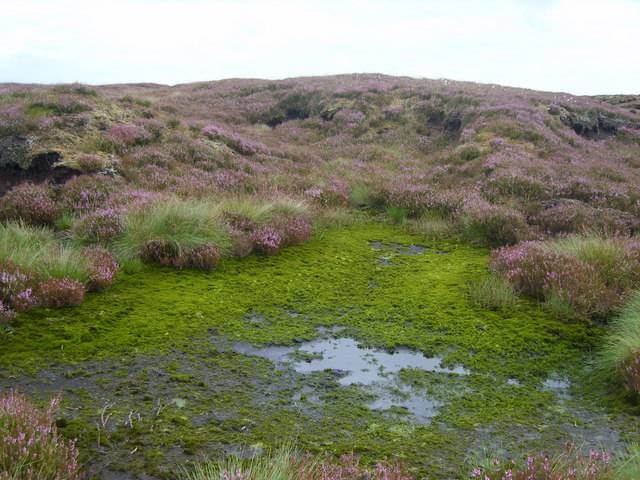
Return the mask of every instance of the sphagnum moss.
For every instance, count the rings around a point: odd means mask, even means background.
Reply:
[[[602,330],[585,323],[562,323],[524,299],[510,310],[486,311],[470,302],[467,285],[487,274],[488,251],[452,242],[432,242],[423,254],[410,256],[371,247],[372,240],[384,245],[421,243],[419,238],[380,224],[362,224],[324,232],[323,237],[271,257],[253,256],[241,261],[226,260],[212,273],[149,268],[125,275],[108,291],[91,295],[81,307],[58,310],[36,310],[19,316],[2,344],[0,386],[16,385],[32,395],[64,389],[65,406],[64,433],[71,438],[77,436],[91,472],[117,468],[170,478],[175,464],[198,455],[218,456],[243,446],[257,448],[293,439],[304,450],[337,453],[357,451],[366,463],[393,457],[403,460],[414,472],[434,478],[452,478],[468,453],[485,446],[509,446],[510,451],[550,449],[566,440],[580,422],[584,437],[599,429],[616,431],[625,420],[626,432],[638,431],[637,421],[625,416],[620,423],[580,414],[582,395],[592,395],[578,383],[573,389],[578,397],[566,399],[542,386],[553,373],[581,381],[579,373],[586,354],[600,339]],[[316,337],[318,327],[339,326],[364,345],[388,349],[404,345],[441,358],[446,366],[462,365],[472,373],[466,376],[410,370],[402,371],[398,381],[441,402],[442,406],[428,424],[415,424],[407,413],[370,410],[371,393],[357,386],[340,386],[334,371],[302,375],[264,359],[235,353],[222,345],[242,341],[258,344],[293,344]]]

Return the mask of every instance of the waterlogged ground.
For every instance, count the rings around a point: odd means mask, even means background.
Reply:
[[[172,478],[176,463],[231,453],[248,454],[291,439],[308,451],[357,452],[367,461],[398,457],[418,475],[444,479],[457,476],[465,459],[485,450],[505,450],[512,454],[560,447],[568,438],[585,445],[602,444],[615,450],[639,432],[639,423],[632,408],[609,396],[585,366],[603,331],[598,327],[555,320],[528,301],[509,312],[486,311],[469,303],[468,284],[486,273],[488,251],[454,243],[425,243],[388,225],[362,225],[324,233],[306,245],[291,248],[274,257],[229,261],[213,273],[152,269],[126,274],[107,292],[90,296],[83,306],[74,309],[34,311],[18,318],[11,333],[0,338],[0,388],[17,387],[41,400],[61,390],[64,400],[58,424],[68,437],[78,437],[89,471],[100,479]]]

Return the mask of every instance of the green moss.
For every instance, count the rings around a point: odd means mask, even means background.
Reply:
[[[561,445],[573,424],[585,421],[567,400],[541,386],[553,373],[576,379],[575,396],[581,402],[593,395],[580,375],[586,354],[601,340],[601,329],[586,323],[561,323],[525,299],[506,310],[488,311],[471,302],[467,285],[487,275],[488,251],[453,242],[431,242],[423,255],[402,255],[393,249],[377,250],[369,242],[420,244],[420,238],[388,225],[361,224],[329,231],[307,244],[288,249],[277,256],[224,261],[219,269],[210,273],[142,267],[123,274],[113,288],[101,294],[91,294],[80,308],[36,311],[19,315],[11,334],[1,338],[0,386],[18,380],[31,390],[46,391],[40,377],[21,376],[25,371],[63,377],[66,422],[65,435],[78,438],[86,459],[98,466],[117,458],[110,466],[170,478],[174,463],[200,455],[217,456],[245,445],[274,445],[293,438],[302,449],[339,454],[356,450],[367,463],[386,457],[402,458],[414,472],[436,478],[452,478],[469,451],[488,445],[508,445],[515,451]],[[367,408],[373,394],[358,386],[342,387],[333,371],[304,375],[257,357],[236,354],[224,346],[236,341],[290,345],[316,337],[318,327],[340,326],[363,344],[388,349],[404,345],[443,359],[444,366],[462,365],[472,373],[465,376],[410,370],[402,371],[400,382],[428,395],[442,405],[430,424],[415,424],[402,408],[378,411]],[[107,426],[99,428],[104,407],[111,416]],[[637,421],[624,417],[628,431],[637,431]]]

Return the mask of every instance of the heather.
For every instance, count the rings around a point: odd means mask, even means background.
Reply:
[[[616,459],[603,448],[585,450],[569,442],[562,452],[552,455],[542,453],[533,455],[529,454],[523,459],[486,458],[480,465],[476,466],[470,471],[469,479],[492,480],[607,480],[611,479],[628,480],[636,477],[640,472],[638,468],[638,453],[636,448],[632,448]]]
[[[58,410],[60,399],[55,396],[44,409],[38,409],[22,395],[12,390],[0,395],[0,480],[42,480],[46,479],[67,480],[83,479],[78,462],[78,451],[75,446],[75,442],[65,440],[58,431],[55,424],[55,416]]]
[[[104,243],[112,241],[124,231],[125,226],[122,212],[112,208],[106,208],[86,213],[75,221],[72,227],[72,232],[75,239],[82,243]]]
[[[110,286],[114,281],[120,266],[114,255],[108,250],[99,246],[84,248],[83,254],[89,263],[89,274],[88,289],[97,291],[102,290]]]
[[[594,236],[573,236],[545,242],[537,241],[528,241],[512,247],[504,247],[494,252],[491,261],[491,268],[502,275],[521,293],[547,302],[548,306],[562,315],[576,315],[604,319],[621,306],[630,289],[637,285],[639,267],[637,252],[637,241],[632,238],[617,237],[609,238]]]
[[[45,307],[54,308],[76,306],[81,304],[84,298],[84,285],[76,280],[65,278],[50,278],[38,284],[36,295],[40,304]]]
[[[25,390],[39,400],[44,392],[64,390],[66,404],[58,419],[60,435],[77,440],[91,476],[171,478],[179,464],[189,467],[183,475],[271,478],[454,478],[468,455],[490,446],[503,448],[507,459],[486,472],[489,479],[553,475],[539,478],[588,478],[592,469],[603,479],[613,470],[595,443],[608,443],[615,457],[638,432],[637,400],[640,355],[633,336],[635,293],[639,282],[638,226],[640,119],[636,111],[612,100],[460,82],[363,75],[278,80],[233,80],[170,86],[147,84],[98,86],[1,85],[0,91],[0,387]],[[389,373],[383,364],[369,364],[392,388],[347,381],[361,351],[398,358],[425,356],[435,368],[408,367]],[[349,340],[359,345],[337,368],[307,372],[321,357],[308,343]],[[253,461],[233,456],[241,444],[258,453]],[[559,454],[566,440],[587,444],[583,450]],[[300,454],[272,449],[293,437]],[[593,375],[594,361],[605,375]]]
[[[55,202],[50,188],[44,185],[37,185],[26,183],[13,189],[0,199],[0,219],[5,220],[22,221],[29,224],[36,225],[43,225],[52,224],[56,219],[60,213],[60,209]]]

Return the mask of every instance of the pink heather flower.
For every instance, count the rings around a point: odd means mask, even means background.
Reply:
[[[113,254],[104,248],[95,246],[84,249],[85,258],[89,261],[89,281],[87,286],[90,291],[97,291],[102,290],[112,284],[119,269],[119,265]]]
[[[23,480],[41,480],[45,477],[68,480],[80,480],[81,474],[78,464],[78,452],[73,441],[66,442],[57,431],[54,418],[60,400],[54,396],[47,409],[43,411],[36,408],[23,396],[11,390],[0,395],[0,473],[0,478],[19,478]],[[37,469],[23,467],[27,465],[38,465]]]
[[[51,308],[56,307],[77,306],[83,302],[85,293],[85,288],[83,284],[75,280],[68,278],[51,278],[38,284],[37,289],[37,297],[40,305]]]
[[[37,185],[30,183],[24,183],[13,188],[6,193],[0,200],[0,220],[21,220],[28,224],[41,225],[52,224],[60,214],[61,210],[54,200],[51,188],[47,185]]]
[[[251,239],[254,246],[254,250],[267,255],[271,255],[275,253],[280,249],[283,240],[281,235],[274,227],[266,226],[255,230],[251,235]]]
[[[282,237],[282,245],[294,245],[303,243],[309,240],[311,236],[311,225],[304,217],[288,216],[284,216],[274,221],[274,228],[276,228]]]
[[[151,134],[143,127],[137,125],[125,124],[117,124],[110,127],[104,137],[110,140],[117,147],[125,147],[144,143],[151,139]]]
[[[202,133],[208,137],[221,141],[233,149],[244,155],[253,155],[259,153],[268,153],[268,148],[262,143],[249,140],[234,132],[228,130],[221,126],[214,124],[210,124],[202,128]]]
[[[121,211],[113,208],[105,208],[87,213],[81,217],[73,226],[74,235],[81,240],[88,243],[103,243],[111,241],[123,232],[125,227],[123,215]]]
[[[36,297],[32,288],[29,287],[13,296],[12,301],[14,308],[18,311],[25,311],[36,306],[37,306],[38,302]]]
[[[59,200],[65,210],[72,212],[86,212],[108,207],[107,201],[112,193],[120,187],[121,183],[117,178],[108,177],[100,175],[80,175],[69,180],[60,188],[59,195]]]
[[[15,312],[6,305],[4,304],[2,300],[0,300],[0,324],[4,324],[8,323],[14,319],[15,317]]]
[[[193,268],[205,270],[213,269],[219,263],[221,256],[220,250],[214,245],[200,245],[192,248],[185,253],[185,258],[184,263],[187,268]]]

